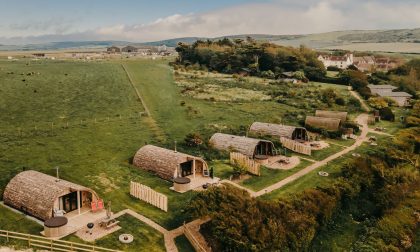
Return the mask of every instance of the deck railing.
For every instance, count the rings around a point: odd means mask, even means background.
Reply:
[[[22,233],[4,230],[0,230],[0,237],[5,237],[8,243],[12,239],[20,240],[28,242],[28,247],[38,248],[53,251],[88,251],[109,252],[120,252],[117,250],[109,249],[92,245],[78,243],[67,241],[59,240],[55,240],[40,236]]]

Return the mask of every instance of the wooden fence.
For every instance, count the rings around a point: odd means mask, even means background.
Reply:
[[[280,140],[283,146],[284,147],[289,149],[295,152],[307,155],[311,155],[311,147],[309,146],[287,138],[281,137],[281,139]]]
[[[56,251],[88,251],[109,252],[120,252],[117,250],[109,249],[92,245],[78,243],[67,241],[50,239],[42,236],[33,235],[22,233],[15,232],[4,230],[0,230],[0,237],[5,237],[8,243],[11,239],[21,240],[27,242],[29,247],[34,248],[45,250]]]
[[[134,197],[144,201],[166,212],[168,211],[168,200],[166,195],[157,192],[145,185],[131,181],[130,186],[130,194]]]
[[[260,176],[261,174],[261,165],[257,162],[251,159],[247,156],[237,152],[231,152],[230,155],[230,163],[233,165],[238,166],[242,166],[246,168],[247,172],[248,172],[254,175]]]
[[[184,223],[183,227],[184,229],[184,234],[194,248],[196,252],[206,252],[208,251],[200,242],[194,235],[193,233],[188,226]]]

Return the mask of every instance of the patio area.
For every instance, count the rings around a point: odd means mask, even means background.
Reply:
[[[299,157],[294,156],[290,157],[282,156],[283,155],[278,155],[276,156],[272,156],[268,157],[268,163],[263,166],[267,166],[265,167],[272,169],[276,169],[287,170],[291,169],[297,166],[300,162],[300,161]]]
[[[186,178],[190,179],[189,185],[189,189],[185,191],[178,191],[181,193],[185,192],[189,190],[194,190],[199,191],[204,189],[203,186],[203,185],[210,184],[217,184],[220,182],[220,178],[215,177],[213,178],[206,176],[198,175],[196,174],[194,178],[194,175],[187,176]],[[174,190],[174,186],[173,186],[169,188],[172,190]]]
[[[68,213],[64,215],[68,220],[67,225],[66,223],[65,229],[62,236],[51,238],[54,239],[60,239],[64,237],[74,233],[86,227],[87,223],[94,223],[106,218],[106,210],[98,210],[97,212],[93,212],[87,207],[82,207],[80,210],[80,215],[78,210],[73,211]],[[40,234],[45,235],[44,231],[43,230]]]

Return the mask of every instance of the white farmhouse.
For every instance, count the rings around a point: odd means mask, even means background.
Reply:
[[[326,68],[330,66],[332,66],[337,67],[341,69],[345,69],[354,63],[354,61],[353,54],[347,54],[343,56],[325,55],[320,55],[318,56],[318,60],[319,60],[323,63]]]

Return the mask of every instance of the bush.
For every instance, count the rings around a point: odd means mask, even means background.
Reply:
[[[195,147],[199,146],[203,144],[203,141],[201,135],[199,133],[193,132],[195,133],[191,133],[187,134],[185,138],[184,139],[186,145],[190,147]]]
[[[372,97],[368,99],[368,104],[372,107],[379,110],[383,108],[388,107],[388,103],[384,98],[380,97]]]
[[[337,72],[341,70],[341,69],[336,66],[328,66],[327,69],[327,71],[337,71]]]
[[[352,97],[348,100],[347,104],[350,106],[357,107],[355,108],[360,108],[361,106],[361,104],[359,100],[353,97]]]
[[[391,109],[388,107],[386,107],[379,110],[379,112],[380,116],[382,120],[391,121],[395,121],[395,116]]]
[[[341,97],[337,97],[335,100],[335,102],[337,105],[341,105],[342,106],[346,105],[345,99]]]

